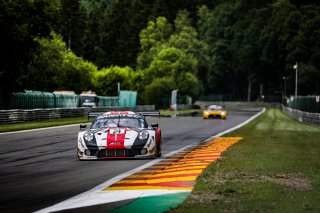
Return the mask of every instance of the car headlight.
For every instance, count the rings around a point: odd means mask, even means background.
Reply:
[[[208,115],[210,113],[208,111],[204,111],[204,114]]]
[[[138,136],[140,140],[145,140],[149,137],[149,133],[146,131],[142,131],[138,134],[140,135]]]
[[[85,142],[86,141],[92,141],[94,137],[93,133],[91,132],[86,132],[84,135]]]
[[[226,112],[221,112],[221,115],[224,115],[225,113]]]

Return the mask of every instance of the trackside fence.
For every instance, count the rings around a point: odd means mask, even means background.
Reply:
[[[18,123],[30,121],[43,120],[47,120],[60,118],[81,117],[87,117],[89,112],[93,111],[98,112],[104,112],[116,110],[120,110],[143,111],[150,111],[155,110],[155,105],[138,105],[134,107],[121,107],[123,108],[115,107],[105,107],[91,108],[87,107],[73,108],[63,108],[41,109],[25,109],[4,110],[0,110],[0,124]]]
[[[110,107],[114,107],[119,105],[119,98],[116,96],[98,96],[98,106]]]
[[[133,91],[121,90],[119,94],[119,106],[122,107],[135,107],[136,105],[137,96],[137,92],[135,91]]]
[[[320,113],[320,96],[300,96],[296,97],[292,96],[293,97],[288,98],[286,102],[287,106],[288,107],[294,109],[300,110],[304,112],[316,113]]]
[[[61,118],[80,117],[82,117],[89,112],[90,108],[74,108],[70,109],[66,108],[53,108],[49,109],[29,109],[25,110],[21,109],[5,110],[0,110],[0,124],[13,123],[18,123],[30,121],[41,120],[45,120]]]
[[[75,108],[80,107],[80,96],[76,94],[60,93],[55,93],[45,92],[39,91],[25,90],[25,92],[17,92],[8,94],[4,97],[0,95],[0,109],[30,109],[45,108],[43,109],[52,108]],[[103,107],[136,107],[137,93],[136,91],[120,91],[119,96],[98,96],[98,106]]]
[[[79,95],[73,94],[61,94],[37,91],[28,91],[24,92],[17,92],[9,94],[5,97],[5,101],[3,101],[2,109],[24,109],[47,108],[75,108],[79,106]]]
[[[286,114],[301,122],[303,122],[307,123],[320,125],[320,113],[315,113],[305,112],[300,110],[294,109],[284,106],[282,106],[282,111]]]

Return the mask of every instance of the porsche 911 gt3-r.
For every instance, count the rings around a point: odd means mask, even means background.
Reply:
[[[80,129],[85,131],[78,132],[78,144],[77,155],[80,160],[88,160],[114,158],[155,158],[161,156],[161,131],[157,124],[153,124],[149,126],[144,117],[147,116],[159,116],[160,112],[143,112],[137,113],[130,111],[113,111],[115,112],[97,113],[92,113],[88,116],[96,116],[90,128],[86,130],[86,125],[81,125]]]

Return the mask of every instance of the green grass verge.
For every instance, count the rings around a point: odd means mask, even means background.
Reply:
[[[194,113],[198,113],[203,112],[199,109],[188,109],[184,110],[173,111],[169,110],[160,110],[160,115],[163,116],[179,115],[186,115]]]
[[[26,130],[38,128],[50,127],[57,126],[73,124],[88,123],[87,117],[78,117],[74,118],[64,118],[48,120],[40,121],[23,122],[19,123],[11,124],[1,124],[0,127],[0,133],[3,132],[17,131],[22,130]],[[194,109],[191,109],[187,110],[181,110],[174,112],[175,111],[165,110],[160,110],[161,117],[162,116],[169,116],[175,114],[182,115],[187,114],[196,113],[200,112],[200,110]],[[92,118],[91,117],[90,122],[94,119]]]
[[[242,136],[244,139],[232,146],[227,151],[223,153],[221,158],[207,167],[196,182],[195,188],[185,202],[171,212],[253,212],[320,212],[320,127],[307,125],[296,121],[286,116],[279,109],[268,109],[266,112],[253,121],[238,130],[225,136]]]
[[[13,131],[26,130],[38,128],[50,127],[57,126],[73,124],[88,123],[88,121],[87,117],[77,117],[73,118],[66,118],[56,119],[41,121],[35,121],[22,123],[8,124],[1,124],[0,127],[0,132],[8,132]]]

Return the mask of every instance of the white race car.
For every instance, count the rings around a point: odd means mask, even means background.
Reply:
[[[96,117],[89,129],[88,130],[86,125],[80,125],[80,131],[78,134],[78,146],[77,153],[79,160],[89,160],[113,158],[155,158],[161,156],[161,131],[158,124],[154,124],[148,125],[144,117],[145,116],[160,116],[160,112],[143,112],[121,111],[114,111],[112,112],[98,113],[100,112],[89,113],[89,117]]]

